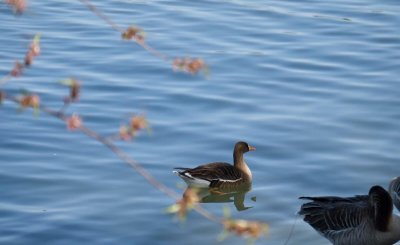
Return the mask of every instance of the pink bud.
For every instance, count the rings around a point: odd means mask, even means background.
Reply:
[[[67,118],[66,121],[68,130],[73,130],[78,129],[83,125],[82,120],[78,115],[74,114],[72,116]]]

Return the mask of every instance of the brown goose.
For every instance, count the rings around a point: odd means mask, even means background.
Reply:
[[[190,186],[203,188],[214,187],[222,187],[225,185],[238,185],[247,184],[251,183],[252,179],[252,175],[250,170],[245,161],[243,156],[246,152],[255,150],[255,147],[250,146],[245,142],[236,142],[234,149],[233,154],[234,165],[222,162],[217,162],[201,165],[195,168],[174,168],[179,171],[173,171],[181,178]]]
[[[400,176],[391,181],[389,188],[389,192],[379,186],[373,186],[370,190],[368,195],[360,195],[345,198],[329,196],[323,197],[301,197],[301,199],[307,199],[311,201],[302,205],[299,214],[304,215],[304,221],[308,223],[323,236],[329,240],[335,245],[391,245],[400,240],[400,217],[393,213],[393,202],[398,210],[400,210]]]

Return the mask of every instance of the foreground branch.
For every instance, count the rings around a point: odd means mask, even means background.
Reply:
[[[122,160],[133,168],[137,172],[149,183],[168,196],[176,201],[178,209],[177,213],[184,211],[184,216],[188,210],[192,209],[210,221],[222,224],[225,230],[240,236],[247,236],[252,238],[256,238],[265,233],[267,226],[262,222],[242,220],[235,220],[228,217],[220,218],[212,214],[206,210],[197,203],[198,199],[195,192],[180,198],[180,195],[160,182],[154,177],[141,165],[134,160],[126,153],[115,145],[110,139],[101,135],[89,128],[84,126],[80,120],[74,122],[74,117],[77,118],[75,114],[69,116],[62,111],[49,108],[38,102],[37,96],[30,94],[21,97],[9,95],[3,91],[0,91],[0,101],[4,100],[8,100],[24,107],[32,107],[60,120],[64,122],[71,130],[78,130],[93,139],[101,143],[113,152]]]

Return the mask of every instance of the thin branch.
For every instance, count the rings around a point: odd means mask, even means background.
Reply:
[[[79,0],[79,1],[100,18],[106,22],[111,28],[117,31],[122,35],[125,31],[125,30],[112,21],[110,18],[98,9],[88,0]],[[150,46],[143,41],[139,41],[135,39],[134,39],[137,44],[153,55],[167,62],[170,62],[169,58],[164,54],[163,54]]]
[[[239,236],[246,236],[252,239],[258,238],[261,235],[266,233],[268,227],[265,223],[256,221],[238,220],[231,219],[230,217],[219,218],[206,210],[198,203],[197,194],[193,194],[192,198],[185,196],[180,199],[180,195],[159,181],[153,176],[140,164],[134,160],[126,153],[115,145],[112,141],[89,128],[84,126],[80,121],[71,123],[71,118],[80,118],[76,115],[68,116],[64,112],[51,109],[38,102],[39,100],[37,95],[27,95],[23,97],[11,96],[0,90],[1,98],[12,101],[20,105],[24,105],[24,101],[27,97],[31,98],[35,96],[37,97],[37,103],[32,103],[26,104],[26,107],[34,107],[35,110],[39,110],[64,122],[70,127],[70,124],[72,124],[71,128],[78,130],[89,137],[101,143],[108,148],[123,161],[128,164],[137,172],[149,183],[157,189],[176,201],[174,206],[178,206],[181,215],[185,215],[188,209],[192,209],[205,218],[213,222],[218,223],[224,227],[225,231],[233,233]]]
[[[157,57],[165,62],[170,64],[174,70],[186,72],[192,74],[196,74],[200,71],[203,71],[205,75],[209,75],[208,67],[205,62],[201,59],[197,58],[173,58],[175,59],[170,58],[165,54],[159,51],[146,43],[144,39],[144,35],[141,34],[142,32],[140,28],[133,27],[129,27],[125,30],[119,26],[114,22],[106,15],[102,12],[89,0],[78,0],[83,4],[91,11],[104,21],[113,29],[119,32],[124,40],[133,40],[140,46],[154,56]]]
[[[9,75],[6,75],[0,79],[0,84],[4,84],[8,82],[12,77],[11,74],[7,74]]]
[[[185,214],[188,209],[193,209],[208,220],[221,224],[225,229],[238,235],[249,235],[252,237],[258,237],[266,226],[263,223],[255,221],[233,220],[228,217],[220,218],[212,214],[203,208],[197,201],[197,194],[192,194],[196,197],[190,201],[188,197],[180,198],[180,195],[159,181],[153,176],[140,164],[134,160],[126,153],[116,146],[113,142],[117,136],[113,135],[109,137],[105,137],[89,128],[84,126],[79,116],[75,114],[67,115],[65,112],[70,103],[77,101],[79,97],[80,86],[78,81],[74,79],[67,79],[61,83],[70,87],[70,94],[64,102],[64,104],[58,111],[47,107],[42,104],[38,95],[29,93],[19,96],[10,95],[0,89],[0,102],[7,100],[14,102],[24,108],[32,107],[36,112],[41,111],[66,123],[67,127],[72,130],[78,130],[89,137],[103,144],[108,148],[122,160],[133,168],[137,172],[149,183],[162,192],[176,201],[181,207]],[[79,0],[114,29],[122,34],[122,37],[127,40],[133,39],[147,51],[165,61],[170,62],[168,57],[145,43],[143,37],[139,28],[130,27],[125,31],[112,21],[106,15],[101,12],[88,0]],[[30,46],[23,63],[17,61],[10,73],[0,79],[0,84],[6,83],[14,77],[22,75],[23,71],[32,64],[34,58],[40,54],[40,48],[39,43],[40,35],[36,35]],[[172,64],[174,69],[196,74],[200,70],[206,71],[207,67],[201,59],[182,58],[178,58],[173,60]],[[137,117],[132,119],[128,133],[133,134],[139,129],[148,127],[145,118]]]
[[[103,13],[97,9],[95,5],[94,5],[88,0],[78,0],[81,2],[87,7],[100,18],[102,19],[108,24],[115,30],[122,33],[124,30],[115,23]]]
[[[122,150],[115,145],[111,140],[101,135],[87,127],[81,125],[78,129],[83,133],[91,138],[93,138],[107,147],[113,152],[122,160],[129,165],[143,177],[144,177],[146,181],[162,192],[176,201],[180,200],[180,195],[160,182],[147,171],[142,165],[138,163]],[[39,110],[49,115],[59,119],[67,123],[69,117],[62,111],[57,111],[40,104],[38,107]],[[213,215],[198,205],[192,208],[204,217],[214,222],[222,223],[222,220]],[[21,104],[21,99],[16,96],[9,95],[6,93],[4,93],[4,98],[17,104]]]

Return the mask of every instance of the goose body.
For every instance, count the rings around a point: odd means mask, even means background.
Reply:
[[[375,186],[371,187],[368,195],[359,195],[352,197],[336,197],[332,196],[318,197],[300,197],[311,201],[302,205],[299,214],[304,215],[304,221],[308,223],[323,236],[329,240],[335,245],[391,245],[400,240],[400,217],[393,213],[393,202],[400,211],[399,201],[400,189],[400,176],[390,182],[389,192],[380,186]]]
[[[243,156],[246,152],[255,150],[255,148],[249,145],[245,142],[237,142],[235,145],[233,154],[234,164],[232,165],[228,163],[222,162],[215,162],[206,164],[193,168],[174,168],[178,170],[173,172],[182,178],[189,186],[204,188],[213,187],[217,187],[219,188],[225,185],[235,185],[239,186],[239,185],[251,183],[252,179],[252,175],[250,170],[245,161]]]

